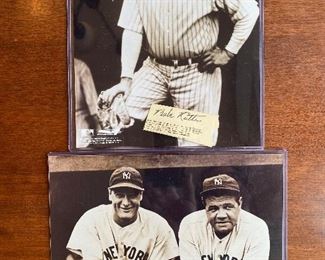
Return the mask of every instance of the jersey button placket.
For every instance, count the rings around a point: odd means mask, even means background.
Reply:
[[[119,259],[123,260],[124,258],[124,243],[123,242],[119,242],[118,245],[118,251]]]

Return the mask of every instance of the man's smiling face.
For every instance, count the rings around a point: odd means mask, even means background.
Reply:
[[[136,220],[139,207],[140,207],[140,203],[142,199],[142,191],[136,189],[130,188],[117,188],[110,190],[109,198],[112,203],[114,210],[113,218],[115,222],[121,226],[125,226],[131,224]]]
[[[237,198],[233,196],[212,196],[205,197],[205,208],[207,216],[209,222],[213,227],[216,234],[219,238],[223,238],[225,236],[230,233],[237,224],[238,219],[242,203],[241,198]]]

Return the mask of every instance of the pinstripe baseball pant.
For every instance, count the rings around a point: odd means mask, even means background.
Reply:
[[[196,111],[218,116],[221,94],[221,71],[219,67],[212,74],[206,73],[202,73],[197,70],[197,64],[188,65],[175,67],[158,64],[149,57],[144,61],[143,65],[137,73],[135,73],[130,94],[127,99],[126,103],[130,116],[139,120],[144,121],[152,104],[157,104],[163,102],[169,94],[172,99],[174,107]],[[199,145],[182,139],[178,139],[178,146],[197,146]],[[215,129],[215,144],[217,141],[218,129]]]

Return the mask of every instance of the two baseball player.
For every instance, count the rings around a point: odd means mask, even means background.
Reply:
[[[207,113],[218,117],[222,83],[220,67],[228,63],[238,52],[250,34],[255,24],[259,14],[259,10],[256,0],[124,0],[118,24],[124,29],[122,40],[121,75],[120,83],[107,90],[100,95],[100,99],[110,103],[119,92],[124,94],[128,110],[131,117],[140,121],[144,121],[152,104],[161,103],[170,95],[175,107]],[[234,29],[229,42],[223,50],[219,49],[216,45],[218,38],[219,26],[217,12],[226,12],[234,23]],[[133,74],[138,60],[143,40],[148,56],[138,72]],[[189,146],[198,145],[178,138],[178,146]],[[218,129],[214,129],[214,142],[217,143]]]
[[[141,175],[136,169],[129,167],[122,167],[117,169],[112,173],[109,183],[109,198],[112,204],[99,206],[89,210],[80,218],[73,230],[66,248],[71,252],[66,259],[105,260],[117,259],[122,260],[134,259],[139,260],[164,260],[175,259],[188,260],[221,260],[225,259],[238,260],[249,260],[253,259],[268,260],[270,245],[268,227],[263,220],[241,209],[242,202],[239,186],[236,180],[226,175],[218,175],[204,180],[201,195],[205,209],[191,213],[182,220],[179,230],[179,248],[172,229],[164,218],[153,212],[140,207],[143,194],[143,180]]]

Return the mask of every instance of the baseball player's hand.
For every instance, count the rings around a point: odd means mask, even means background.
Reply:
[[[198,65],[198,69],[200,72],[204,72],[213,73],[216,68],[227,64],[231,59],[234,55],[228,51],[224,50],[221,50],[220,48],[217,48],[207,51],[203,54],[202,59],[199,63]]]
[[[109,89],[101,92],[98,98],[98,107],[101,108],[105,105],[108,107],[111,105],[115,97],[119,94],[123,94],[123,97],[125,101],[128,95],[129,95],[131,86],[132,80],[131,78],[122,78],[119,84],[115,85]]]

